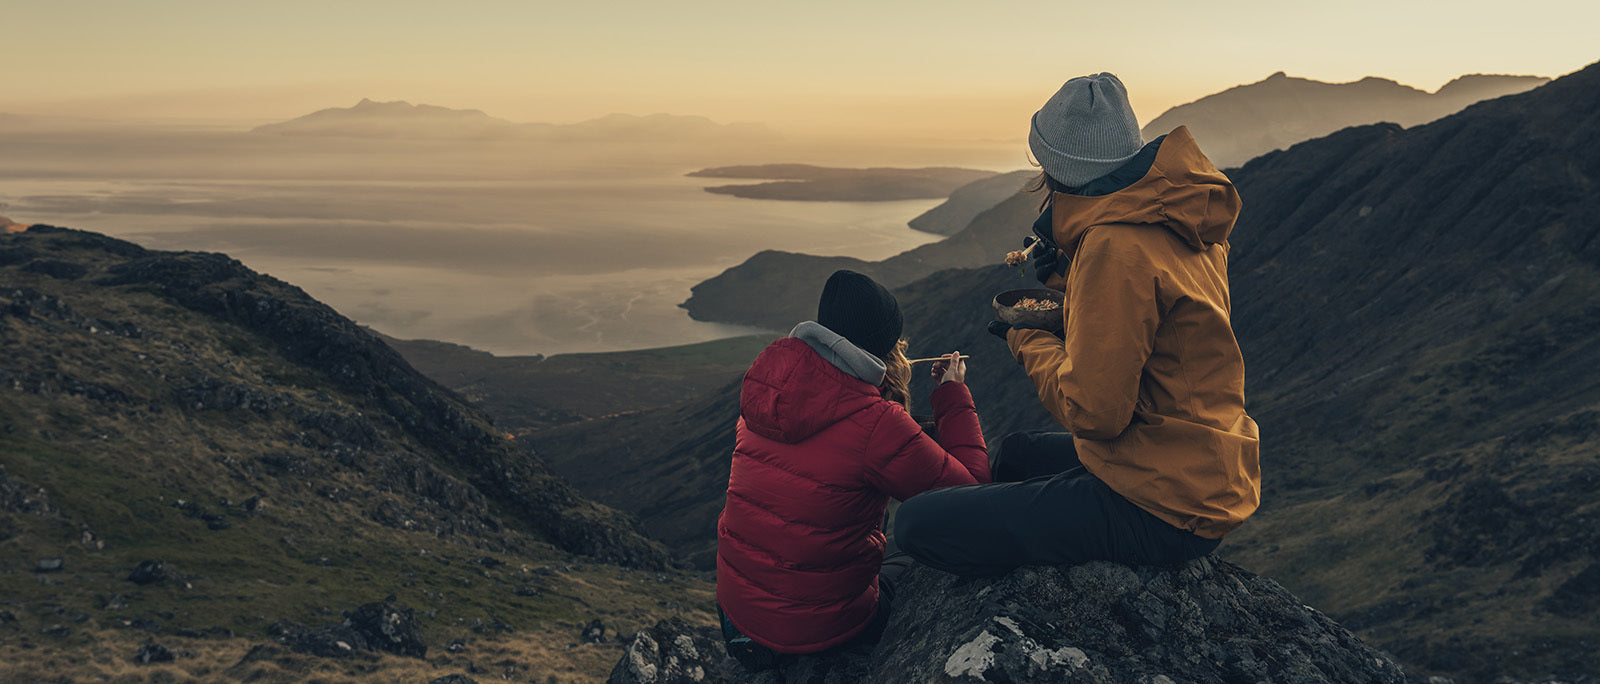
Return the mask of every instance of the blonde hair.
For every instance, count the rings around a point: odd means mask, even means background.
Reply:
[[[887,366],[884,383],[880,386],[880,397],[902,405],[909,411],[909,388],[911,368],[906,352],[909,343],[902,338],[883,359]]]

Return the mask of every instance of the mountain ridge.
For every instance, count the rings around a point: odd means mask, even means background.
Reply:
[[[289,120],[255,127],[250,133],[267,135],[368,138],[511,139],[558,141],[598,141],[677,142],[705,139],[750,140],[771,138],[776,134],[762,124],[742,123],[719,124],[704,116],[657,113],[643,116],[615,113],[570,124],[520,123],[491,116],[478,109],[458,109],[399,101],[380,102],[365,98],[349,108],[330,107]]]
[[[1263,153],[1356,124],[1365,124],[1385,118],[1416,124],[1457,110],[1481,98],[1527,88],[1547,80],[1540,77],[1469,75],[1453,80],[1444,99],[1384,78],[1369,77],[1347,84],[1330,84],[1276,73],[1257,83],[1240,85],[1169,110],[1145,126],[1142,135],[1148,140],[1187,124],[1209,158],[1220,168],[1237,165]],[[901,286],[942,268],[972,267],[1001,262],[1006,252],[1019,248],[1024,231],[1014,231],[1018,206],[1027,204],[1020,193],[1000,198],[970,215],[974,220],[995,209],[1009,216],[1006,223],[972,221],[947,227],[950,239],[926,245],[877,262],[771,251],[764,251],[691,288],[691,296],[679,305],[697,320],[743,324],[783,331],[809,307],[812,293],[790,286],[795,282],[810,282],[838,267],[863,272],[890,286]],[[1380,104],[1361,110],[1359,99],[1347,91],[1352,88],[1378,91]],[[1001,239],[1002,232],[1016,236]]]
[[[1600,243],[1600,197],[1591,191],[1600,175],[1600,68],[1599,63],[1530,91],[1472,105],[1453,115],[1408,130],[1392,123],[1355,127],[1267,154],[1229,172],[1245,202],[1230,254],[1234,326],[1246,359],[1250,412],[1263,427],[1263,507],[1219,549],[1225,557],[1275,579],[1422,673],[1482,682],[1498,678],[1579,680],[1600,669],[1596,656],[1600,527],[1591,523],[1600,512],[1600,466]],[[1054,428],[1009,352],[983,329],[992,293],[1033,283],[1016,268],[996,266],[947,270],[897,287],[913,354],[970,353],[968,378],[989,443],[1012,430]],[[726,468],[734,410],[707,398],[552,433],[572,442],[619,427],[631,434],[668,429],[724,442],[674,456],[668,445],[636,444],[633,457],[650,464],[658,481],[678,465],[683,489],[715,490],[705,479]],[[985,217],[1024,235],[1038,204],[1022,201]],[[664,512],[704,531],[714,512],[685,509]],[[932,380],[914,374],[912,399],[923,402]],[[636,500],[633,511],[669,501]]]
[[[1485,74],[1471,74],[1458,77],[1431,93],[1376,75],[1345,83],[1332,83],[1290,76],[1281,70],[1258,82],[1235,86],[1167,110],[1142,127],[1144,139],[1152,139],[1182,125],[1189,127],[1218,168],[1234,167],[1265,153],[1349,127],[1388,121],[1407,126],[1423,124],[1449,114],[1475,102],[1524,91],[1551,81],[1546,77]]]

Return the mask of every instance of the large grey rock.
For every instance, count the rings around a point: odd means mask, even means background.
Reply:
[[[960,578],[919,567],[907,574],[904,606],[897,606],[880,646],[870,651],[794,659],[778,671],[749,674],[729,659],[719,640],[701,642],[714,631],[669,621],[637,636],[612,674],[611,682],[1057,682],[1108,684],[1251,683],[1404,683],[1408,677],[1399,665],[1275,583],[1212,557],[1173,567],[1138,567],[1102,562],[1066,567],[1025,568],[994,579]]]
[[[965,580],[923,569],[915,571],[916,603],[897,613],[872,661],[872,675],[903,681],[1041,681],[1152,684],[1160,682],[1405,682],[1407,677],[1397,664],[1273,582],[1212,558],[1205,558],[1175,567],[1136,567],[1100,562],[1068,567],[1024,568],[996,580]]]
[[[701,682],[737,681],[744,678],[738,664],[728,655],[715,628],[692,626],[676,617],[661,621],[654,627],[636,632],[608,679],[608,684],[689,684]]]

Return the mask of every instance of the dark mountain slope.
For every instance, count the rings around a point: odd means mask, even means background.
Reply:
[[[1283,472],[1268,481],[1269,511],[1242,536],[1248,561],[1342,614],[1412,663],[1480,677],[1507,670],[1527,675],[1600,671],[1594,648],[1576,645],[1599,638],[1588,576],[1599,571],[1600,536],[1590,522],[1600,506],[1594,487],[1600,435],[1600,195],[1600,67],[1592,67],[1531,92],[1476,105],[1452,117],[1405,132],[1389,126],[1357,129],[1255,160],[1236,174],[1250,214],[1239,228],[1234,262],[1235,320],[1253,374],[1252,406]],[[1304,157],[1329,165],[1309,174]]]
[[[1466,681],[1581,677],[1600,670],[1600,581],[1600,353],[1600,65],[1532,91],[1475,105],[1453,116],[1410,130],[1384,125],[1351,129],[1259,158],[1232,173],[1246,207],[1233,237],[1232,276],[1235,327],[1247,361],[1250,409],[1263,428],[1264,507],[1220,548],[1222,555],[1273,578],[1409,664]],[[973,354],[969,379],[991,442],[1014,429],[1052,427],[1008,353],[982,330],[991,293],[1031,283],[1012,268],[946,271],[897,289],[917,356],[959,349]],[[1009,230],[1022,235],[1032,214],[1026,203],[1013,208]],[[675,461],[666,445],[636,452],[654,465]]]
[[[671,406],[541,430],[524,438],[556,473],[599,502],[626,510],[642,519],[649,535],[666,543],[675,555],[703,570],[715,568],[716,520],[724,504],[739,404],[739,381]]]
[[[1386,125],[1352,129],[1257,159],[1232,173],[1246,206],[1233,238],[1232,277],[1235,328],[1247,360],[1250,409],[1262,426],[1265,503],[1261,512],[1223,545],[1221,553],[1272,577],[1413,665],[1470,680],[1575,675],[1600,670],[1592,644],[1600,641],[1600,603],[1591,578],[1600,572],[1600,492],[1600,280],[1600,72],[1599,65],[1524,94],[1475,105],[1451,117],[1409,131]],[[949,347],[979,344],[984,336],[970,317],[983,311],[962,292],[993,292],[1006,286],[1005,268],[941,274],[898,291],[907,310],[941,312],[908,328],[918,341],[951,330]],[[996,341],[974,348],[970,381],[991,440],[1016,427],[1048,427],[1019,372],[991,368],[1011,363]]]
[[[560,425],[669,405],[723,386],[743,376],[751,361],[776,336],[762,335],[725,339],[674,347],[630,351],[542,356],[497,356],[460,345],[426,340],[398,340],[379,335],[389,346],[402,354],[411,365],[474,403],[508,432],[521,435]]]
[[[947,236],[958,233],[970,224],[977,215],[1011,197],[1031,179],[1038,175],[1037,171],[1022,170],[999,175],[965,185],[951,193],[948,200],[909,221],[908,225],[915,230]]]
[[[0,527],[0,680],[15,675],[41,637],[54,650],[92,649],[116,627],[189,632],[220,627],[242,635],[221,648],[250,649],[279,617],[316,624],[344,609],[392,595],[417,609],[430,640],[498,634],[510,629],[544,633],[563,621],[659,619],[657,589],[703,596],[705,584],[664,570],[668,556],[626,516],[581,497],[534,456],[497,432],[473,408],[415,371],[379,341],[294,287],[250,271],[220,254],[155,252],[96,234],[37,226],[24,233],[0,236]],[[164,560],[168,569],[143,586],[127,579],[136,564]],[[618,581],[624,569],[601,560],[649,570],[665,584]]]
[[[691,297],[681,305],[697,320],[735,322],[786,331],[796,323],[814,317],[816,299],[828,275],[841,268],[859,271],[892,288],[946,268],[974,266],[1002,261],[1006,252],[1019,248],[1027,223],[1018,228],[1017,217],[1036,213],[1037,197],[1018,193],[977,215],[965,229],[941,241],[923,245],[882,261],[872,262],[846,257],[825,257],[766,250],[712,278],[693,287]]]

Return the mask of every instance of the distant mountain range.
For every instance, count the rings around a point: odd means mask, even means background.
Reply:
[[[1433,94],[1387,79],[1371,77],[1348,83],[1330,83],[1289,76],[1280,71],[1259,82],[1235,87],[1168,110],[1142,128],[1147,141],[1183,125],[1188,126],[1209,158],[1220,168],[1237,166],[1256,156],[1355,125],[1390,122],[1410,127],[1451,114],[1474,102],[1529,90],[1551,80],[1538,76],[1468,75],[1452,80]]]
[[[1600,218],[1600,64],[1531,91],[1494,100],[1408,131],[1392,123],[1353,128],[1258,158],[1231,173],[1245,202],[1231,262],[1234,324],[1248,365],[1250,410],[1263,427],[1264,504],[1258,514],[1221,546],[1222,556],[1270,576],[1419,671],[1469,681],[1583,681],[1600,669],[1600,535]],[[610,477],[588,477],[577,486],[645,518],[647,527],[702,566],[711,558],[708,538],[731,451],[737,384],[679,404],[545,431],[533,441],[563,455],[551,461],[556,472],[575,472],[603,462]],[[960,350],[973,356],[968,377],[990,443],[1012,430],[1053,428],[1027,380],[1001,344],[983,330],[993,292],[1028,284],[1015,268],[948,269],[897,288],[914,356]],[[1009,232],[986,232],[996,251],[1025,230],[1037,207],[1035,198],[1017,194],[974,220],[1009,226]],[[820,283],[827,265],[817,263],[788,282]],[[917,378],[912,396],[926,397],[928,379]]]
[[[991,213],[1002,203],[1008,211],[1030,205],[1037,210],[1037,200],[1019,200],[1014,193],[1033,173],[1019,172],[978,181],[956,190],[946,204],[910,222],[913,227],[952,236],[878,262],[765,250],[692,288],[691,295],[681,306],[696,320],[735,323],[785,330],[812,306],[815,293],[792,285],[797,282],[819,282],[836,268],[852,268],[891,286],[904,285],[942,268],[978,266],[998,262],[1007,251],[1017,249],[1032,220],[1018,213]],[[1463,76],[1432,95],[1385,79],[1370,78],[1350,84],[1331,84],[1286,76],[1280,72],[1259,83],[1236,87],[1168,111],[1144,128],[1147,140],[1186,124],[1218,168],[1236,165],[1260,154],[1352,125],[1386,121],[1416,124],[1437,118],[1483,98],[1524,91],[1550,80],[1542,77],[1506,76]]]
[[[744,262],[692,287],[690,298],[681,304],[693,319],[713,321],[731,321],[781,331],[813,316],[820,285],[834,270],[845,268],[863,273],[890,287],[906,284],[942,269],[1001,262],[1008,251],[1018,249],[1030,223],[1017,224],[1015,217],[1038,210],[1037,198],[1018,193],[1026,175],[1006,174],[999,183],[1017,183],[1009,197],[977,214],[966,227],[943,240],[923,245],[883,260],[872,262],[844,256],[820,256],[772,250],[761,251]],[[964,205],[962,212],[971,210],[973,206],[954,196],[946,204]]]
[[[414,105],[405,101],[380,102],[364,99],[352,107],[325,109],[284,122],[259,126],[252,133],[274,135],[368,138],[472,139],[512,139],[649,143],[718,140],[753,140],[773,138],[775,133],[763,125],[745,123],[719,124],[705,117],[659,114],[644,116],[613,114],[573,124],[519,123],[494,117],[475,109],[452,109],[424,104]]]

